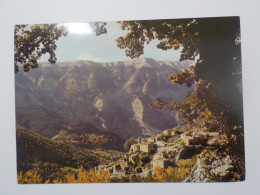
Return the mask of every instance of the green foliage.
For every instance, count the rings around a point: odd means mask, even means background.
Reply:
[[[182,45],[182,54],[179,60],[194,60],[199,54],[199,59],[195,67],[180,72],[175,75],[170,75],[169,77],[173,83],[180,84],[185,84],[190,87],[196,80],[197,82],[196,95],[190,95],[189,102],[184,102],[178,103],[172,102],[172,109],[180,110],[181,114],[185,116],[186,120],[190,121],[194,118],[199,117],[198,112],[204,113],[204,115],[219,113],[224,112],[229,120],[225,119],[226,121],[235,120],[241,124],[242,109],[242,97],[235,84],[235,79],[233,75],[239,70],[240,64],[240,48],[239,35],[239,19],[236,17],[231,17],[227,18],[212,18],[192,19],[143,21],[126,21],[120,22],[122,30],[128,30],[128,34],[124,37],[120,37],[117,41],[120,48],[126,49],[126,55],[132,58],[139,57],[143,52],[143,45],[157,38],[160,42],[157,47],[164,50],[171,49],[177,49]],[[162,108],[166,103],[163,99],[151,106]],[[234,113],[240,116],[235,118]],[[212,42],[210,40],[222,40]],[[197,110],[204,108],[206,110]],[[196,100],[200,100],[199,104]],[[217,102],[217,106],[213,106]]]
[[[181,71],[174,75],[170,75],[168,76],[172,83],[175,84],[175,83],[178,84],[183,85],[181,84],[186,84],[188,88],[189,87],[192,86],[195,82],[194,78],[195,80],[194,66],[191,66],[190,68],[184,71]]]
[[[55,24],[38,24],[34,25],[16,25],[14,32],[14,59],[15,73],[17,73],[21,67],[25,73],[30,71],[30,70],[38,67],[38,61],[41,57],[41,56],[45,54],[49,54],[49,58],[48,61],[53,64],[57,62],[55,51],[57,47],[56,42],[59,38],[68,34],[67,30],[64,26]],[[94,22],[89,24],[93,31],[98,35],[104,34],[107,32],[106,27],[106,23],[102,22]]]
[[[120,22],[122,30],[127,30],[130,32],[124,37],[119,37],[117,40],[118,45],[121,49],[125,49],[126,55],[132,58],[136,58],[143,54],[144,44],[149,44],[153,39],[158,39],[160,42],[157,47],[164,50],[171,49],[178,50],[182,44],[183,47],[182,56],[187,58],[193,60],[198,53],[198,33],[196,33],[196,21],[193,19],[183,19],[181,20],[157,20],[135,21],[124,21]]]
[[[132,58],[136,58],[143,54],[144,45],[149,43],[153,40],[157,39],[160,43],[156,47],[163,50],[173,49],[175,50],[182,48],[180,60],[195,60],[196,56],[199,56],[198,63],[200,67],[196,66],[195,71],[197,79],[207,76],[208,79],[219,79],[213,73],[217,70],[222,72],[224,71],[230,71],[226,69],[221,70],[222,66],[227,66],[235,72],[241,67],[240,62],[240,40],[239,17],[220,17],[218,18],[197,18],[168,20],[154,20],[132,21],[122,21],[120,22],[122,30],[127,30],[128,32],[124,37],[120,37],[117,39],[118,47],[126,50],[126,55]],[[220,65],[220,61],[224,62],[224,60],[229,60],[234,65],[224,63]],[[214,62],[215,58],[220,57],[221,57]],[[220,41],[214,41],[216,40],[222,40]],[[236,60],[234,61],[233,56]]]
[[[177,165],[182,168],[188,168],[190,170],[194,167],[197,162],[197,160],[198,156],[196,155],[194,156],[190,159],[181,159],[177,161]]]
[[[169,75],[170,80],[175,84],[191,86],[196,82],[196,89],[194,93],[188,94],[186,100],[179,102],[173,100],[169,103],[159,97],[155,103],[149,104],[153,107],[161,109],[165,106],[170,110],[178,110],[180,115],[185,122],[192,123],[194,119],[203,118],[212,126],[216,125],[218,130],[225,133],[228,140],[236,140],[235,142],[229,141],[226,147],[233,158],[239,158],[240,174],[244,174],[244,149],[242,93],[238,90],[237,81],[241,80],[241,65],[240,32],[239,17],[221,17],[219,18],[202,18],[190,19],[168,20],[124,21],[120,22],[122,29],[129,32],[123,37],[119,37],[117,41],[119,48],[125,49],[126,55],[132,58],[136,58],[143,54],[144,44],[148,44],[155,39],[159,40],[158,48],[165,50],[172,49],[176,50],[182,48],[180,60],[195,60],[196,56],[198,59],[195,66],[174,75]],[[234,127],[241,127],[237,129]]]
[[[14,44],[15,72],[19,72],[19,64],[21,64],[24,72],[28,72],[32,69],[37,68],[38,66],[37,60],[43,55],[48,53],[50,56],[48,60],[51,63],[55,63],[57,59],[55,53],[57,47],[55,42],[62,36],[66,36],[67,32],[63,27],[59,27],[55,24],[40,24],[38,25],[33,25],[30,27],[27,25],[16,25],[14,33]]]

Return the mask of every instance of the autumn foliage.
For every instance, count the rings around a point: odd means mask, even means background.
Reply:
[[[33,169],[28,171],[24,173],[21,171],[17,177],[19,185],[20,184],[26,184],[53,183],[109,183],[111,174],[109,172],[102,170],[95,172],[92,168],[88,171],[83,168],[81,165],[78,169],[78,173],[68,173],[63,177],[65,177],[65,181],[62,180],[62,178],[56,178],[51,181],[48,179],[44,182],[40,173],[39,174],[39,169]]]
[[[110,179],[111,174],[106,171],[102,170],[98,171],[98,173],[96,172],[92,169],[90,171],[86,171],[83,167],[84,166],[80,166],[79,168],[79,172],[77,176],[76,177],[75,173],[69,173],[66,175],[65,176],[67,180],[67,183],[109,183],[110,181],[109,177]]]
[[[163,169],[159,167],[156,167],[154,171],[154,175],[152,176],[154,180],[154,181],[161,182],[178,182],[182,181],[189,176],[190,172],[190,170],[189,168],[179,167],[181,168],[175,167],[174,168],[170,166],[166,169]]]
[[[23,175],[22,170],[17,177],[18,183],[21,184],[37,184],[42,183],[42,176],[38,173],[39,169],[35,169],[35,168],[32,170],[30,170],[26,172]]]

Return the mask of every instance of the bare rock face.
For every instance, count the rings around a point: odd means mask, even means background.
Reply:
[[[188,61],[180,62],[162,62],[147,58],[121,62],[99,63],[88,61],[79,61],[59,63],[52,65],[46,63],[40,64],[39,68],[33,70],[28,74],[21,72],[17,73],[15,77],[16,100],[17,118],[17,123],[43,134],[49,136],[54,134],[60,130],[55,129],[56,125],[49,126],[48,132],[42,131],[50,122],[51,117],[45,116],[49,113],[56,113],[59,117],[59,123],[68,125],[76,123],[83,120],[101,130],[113,132],[123,138],[153,135],[161,130],[174,127],[178,124],[176,113],[171,114],[165,110],[160,110],[154,109],[148,106],[149,103],[155,102],[157,96],[169,100],[174,99],[178,101],[183,100],[187,92],[195,90],[193,87],[188,88],[184,86],[177,85],[173,85],[168,78],[168,74],[174,74],[183,69],[187,69],[192,63]],[[38,118],[40,122],[35,123],[32,118]],[[32,112],[32,106],[37,107],[37,111]],[[43,113],[44,108],[44,115],[39,113]]]
[[[215,155],[213,159],[209,160],[208,156],[206,156],[200,155],[195,166],[194,166],[189,177],[185,179],[185,182],[207,182],[214,181],[213,178],[222,178],[221,180],[225,181],[225,179],[229,180],[228,179],[230,172],[234,167],[233,167],[231,158],[227,155]],[[209,161],[208,160],[210,161],[206,164],[205,165],[205,161]]]
[[[207,176],[205,172],[205,170],[202,165],[201,162],[200,157],[197,161],[197,163],[192,170],[190,175],[186,180],[185,178],[185,182],[207,182],[208,180]]]

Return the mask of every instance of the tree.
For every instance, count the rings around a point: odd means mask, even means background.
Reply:
[[[182,181],[189,176],[190,172],[191,171],[187,168],[178,168],[176,167],[174,168],[170,166],[165,169],[162,168],[157,166],[158,167],[155,167],[153,176],[152,177],[154,181],[163,182],[178,182]]]
[[[125,50],[127,56],[134,58],[141,56],[143,54],[144,44],[149,44],[152,40],[157,39],[161,42],[156,47],[165,50],[172,49],[176,50],[181,48],[181,53],[180,60],[194,60],[198,58],[196,65],[192,71],[182,72],[171,78],[172,81],[179,84],[187,83],[187,86],[191,86],[195,81],[204,80],[221,88],[221,99],[225,99],[229,105],[232,105],[232,109],[230,110],[230,114],[241,122],[242,120],[242,96],[235,82],[241,71],[240,34],[239,17],[226,17],[224,18],[207,18],[193,19],[138,21],[126,21],[120,22],[122,29],[130,31],[124,37],[120,37],[117,39],[118,47]],[[181,79],[179,81],[175,79]]]
[[[38,25],[33,25],[30,27],[27,25],[16,25],[14,33],[14,58],[15,72],[19,72],[19,66],[21,66],[24,72],[29,72],[30,70],[38,67],[38,59],[44,54],[48,53],[50,56],[48,60],[51,63],[55,63],[57,59],[54,51],[55,51],[57,47],[56,44],[56,40],[62,36],[66,36],[66,31],[64,27],[59,27],[55,24],[42,24]]]
[[[32,170],[30,170],[26,172],[23,175],[22,170],[17,177],[18,183],[21,184],[37,184],[42,183],[42,176],[38,173],[39,169],[35,169],[35,168]]]
[[[172,101],[168,102],[159,98],[151,106],[161,109],[162,107],[167,106],[168,110],[179,110],[179,113],[185,121],[190,123],[197,118],[203,118],[207,121],[218,124],[219,129],[224,133],[232,140],[235,135],[235,142],[229,142],[230,144],[226,146],[232,156],[239,158],[241,171],[244,172],[244,150],[242,93],[239,89],[238,84],[241,80],[241,59],[239,17],[221,17],[219,18],[208,18],[168,20],[127,21],[119,22],[123,30],[129,31],[124,37],[119,37],[117,40],[118,47],[125,50],[126,55],[132,58],[136,58],[142,55],[144,51],[144,45],[149,43],[155,39],[159,40],[158,48],[163,50],[174,49],[174,50],[181,49],[181,53],[180,60],[197,60],[196,65],[174,75],[169,75],[170,80],[174,83],[187,85],[189,87],[196,83],[196,90],[192,93],[187,95],[186,100],[179,102]]]
[[[88,171],[87,171],[82,167],[84,166],[80,166],[79,169],[79,173],[78,171],[77,179],[74,173],[68,173],[65,177],[67,181],[67,183],[108,183],[110,182],[110,178],[111,174],[109,172],[102,170],[101,169],[98,173],[91,169]]]
[[[38,61],[43,54],[49,54],[49,58],[48,61],[53,64],[57,62],[55,51],[57,47],[56,42],[59,38],[68,34],[67,29],[63,25],[51,24],[38,24],[33,26],[25,25],[16,25],[14,32],[14,59],[15,73],[17,73],[21,67],[24,72],[29,72],[31,69],[38,68]],[[95,22],[93,23],[89,23],[93,31],[98,35],[103,34],[107,32],[105,27],[106,23],[102,22]]]

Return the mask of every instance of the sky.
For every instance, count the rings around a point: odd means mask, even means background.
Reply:
[[[88,60],[99,62],[103,62],[124,61],[131,59],[125,55],[125,51],[117,47],[116,40],[119,36],[124,36],[127,31],[122,31],[119,23],[113,22],[107,22],[107,26],[106,26],[108,33],[98,36],[89,29],[86,23],[77,23],[63,24],[68,28],[69,32],[66,37],[62,37],[56,42],[57,44],[56,54],[57,58],[57,62],[62,61]],[[146,57],[161,61],[178,61],[180,56],[180,51],[176,51],[172,50],[164,51],[156,48],[158,41],[154,39],[149,45],[145,45],[144,54],[139,57],[142,58]],[[46,55],[41,57],[40,62],[44,62],[48,61],[48,55]]]

